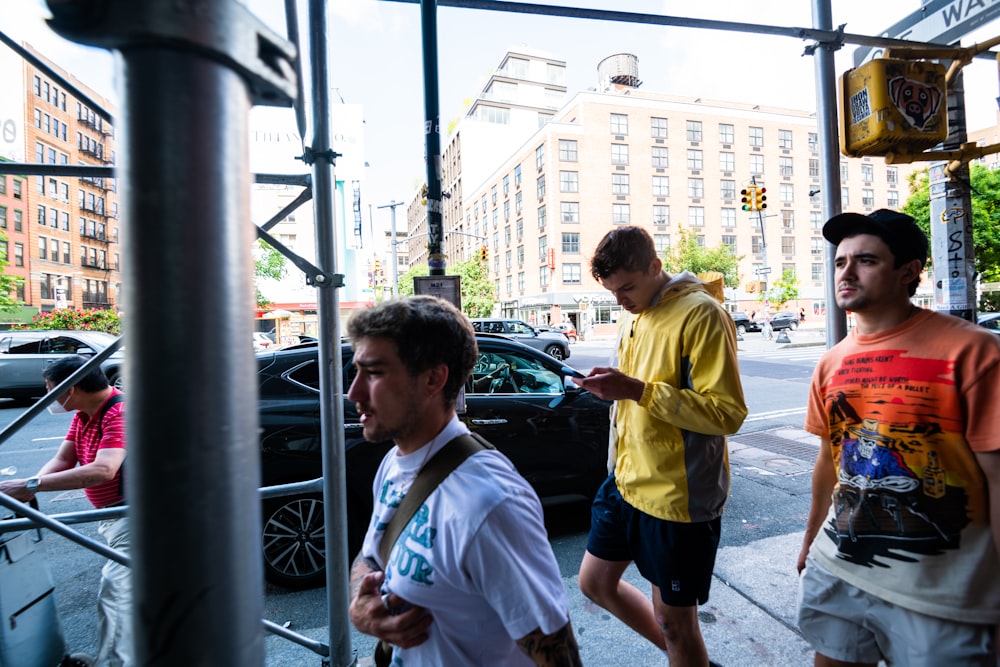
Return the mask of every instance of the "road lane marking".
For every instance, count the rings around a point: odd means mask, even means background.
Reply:
[[[768,420],[780,417],[806,413],[807,408],[803,407],[798,408],[793,408],[757,413],[749,415],[744,419],[744,423]]]

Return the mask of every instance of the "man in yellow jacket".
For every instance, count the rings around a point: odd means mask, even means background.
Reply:
[[[620,325],[617,368],[599,367],[576,383],[602,398],[614,401],[614,470],[595,497],[588,546],[578,575],[582,593],[665,651],[672,665],[704,667],[710,664],[698,623],[697,606],[707,601],[719,538],[722,511],[730,486],[726,436],[738,430],[747,413],[738,370],[735,325],[721,305],[721,285],[684,272],[673,277],[665,272],[648,231],[627,225],[609,232],[600,242],[591,261],[591,272],[627,312]],[[652,601],[620,577],[632,561],[652,586]]]

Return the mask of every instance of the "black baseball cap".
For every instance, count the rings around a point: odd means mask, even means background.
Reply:
[[[861,233],[878,236],[888,245],[898,265],[918,258],[922,265],[926,264],[928,252],[928,239],[913,218],[905,214],[886,209],[879,209],[867,215],[849,212],[836,215],[825,224],[822,231],[823,235],[831,244],[838,245],[845,238]]]

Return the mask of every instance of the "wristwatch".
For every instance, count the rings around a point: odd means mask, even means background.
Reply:
[[[25,482],[25,487],[27,491],[31,493],[35,493],[38,491],[40,483],[40,477],[34,476],[35,477],[28,478]]]

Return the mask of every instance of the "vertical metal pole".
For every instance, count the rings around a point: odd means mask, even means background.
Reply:
[[[817,105],[817,119],[822,183],[824,219],[828,220],[842,211],[838,130],[837,125],[838,112],[837,107],[836,79],[833,46],[820,45],[814,52]],[[826,242],[825,265],[826,284],[825,289],[827,344],[830,348],[846,336],[846,314],[836,306],[836,286],[834,282],[834,257],[835,247]],[[833,30],[831,0],[813,0],[813,28],[825,30]]]
[[[125,261],[125,324],[128,341],[126,374],[129,447],[127,478],[132,546],[137,554],[133,568],[135,665],[264,665],[263,592],[260,546],[259,453],[255,363],[249,339],[253,314],[247,118],[250,102],[246,84],[232,68],[190,50],[178,50],[152,42],[139,48],[122,47],[123,108],[119,151]]]
[[[423,48],[423,65],[425,100],[426,164],[427,187],[428,244],[428,258],[429,276],[445,275],[446,259],[442,249],[443,233],[442,206],[439,107],[439,92],[437,62],[438,55],[437,48],[436,0],[421,0],[421,17]]]
[[[396,206],[391,207],[391,253],[392,269],[391,273],[392,277],[392,293],[393,297],[399,296],[398,289],[398,284],[399,280],[398,273],[398,263],[396,215]],[[394,205],[397,202],[393,201]]]
[[[953,173],[947,170],[948,162],[932,162],[929,169],[931,253],[933,260],[933,282],[936,310],[972,321],[976,320],[975,255],[973,241],[973,226],[968,164],[961,164]],[[967,141],[963,76],[960,71],[948,89],[947,101],[949,135],[939,148],[943,150],[957,150]]]
[[[320,330],[319,358],[320,370],[321,430],[323,454],[325,529],[327,564],[326,575],[330,664],[337,667],[354,664],[348,615],[349,599],[349,558],[347,540],[346,490],[342,366],[340,347],[339,302],[338,285],[320,283],[317,292],[318,317]],[[334,203],[336,183],[333,164],[328,71],[328,12],[326,0],[310,0],[309,6],[312,116],[314,134],[312,138],[314,205],[318,265],[327,276],[335,275],[337,258]]]

